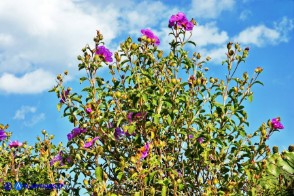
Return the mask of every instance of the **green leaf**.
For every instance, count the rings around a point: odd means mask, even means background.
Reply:
[[[252,102],[253,98],[253,94],[249,95],[248,98],[249,102]]]
[[[57,105],[57,109],[59,112],[62,106],[62,103],[58,103]]]
[[[159,115],[161,114],[155,114],[153,117],[154,122],[155,124],[159,124],[159,120],[161,116]]]
[[[121,122],[124,118],[122,117],[120,117],[117,122],[117,125],[115,126],[119,127]]]
[[[119,181],[122,179],[124,173],[123,172],[119,172],[117,177]]]
[[[165,185],[163,185],[161,193],[161,196],[166,196],[167,195],[167,191],[168,187]]]
[[[252,85],[256,83],[261,85],[264,86],[264,84],[263,83],[259,81],[255,81]]]
[[[171,115],[167,115],[167,121],[170,126],[172,121],[172,120],[170,116]]]
[[[97,166],[95,170],[95,174],[96,178],[98,181],[98,182],[102,182],[103,180],[103,171],[101,166]]]
[[[80,80],[80,84],[89,78],[85,77],[81,77]]]
[[[189,43],[195,46],[196,48],[196,43],[192,41],[187,41],[187,43]]]
[[[145,94],[143,94],[142,97],[145,103],[149,102],[148,101],[147,95]]]

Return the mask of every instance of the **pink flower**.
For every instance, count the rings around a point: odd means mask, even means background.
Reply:
[[[204,138],[202,137],[198,138],[197,140],[201,145],[204,141]]]
[[[141,160],[147,157],[148,156],[150,147],[149,148],[149,143],[147,143],[141,148],[140,149],[140,158]]]
[[[161,43],[160,42],[159,38],[155,35],[154,34],[150,29],[143,29],[142,28],[141,33],[147,37],[147,38],[151,39],[152,43],[155,43],[153,44],[157,46]]]
[[[22,143],[16,140],[15,141],[11,141],[9,144],[9,147],[12,148],[18,147],[22,146]]]
[[[178,26],[176,27],[183,28],[187,31],[189,31],[193,30],[194,25],[193,22],[189,21],[188,20],[185,15],[184,13],[180,12],[177,13],[179,14],[173,15],[171,16],[169,20],[169,27],[171,28],[175,26],[176,25]]]
[[[272,123],[272,128],[275,130],[280,129],[284,129],[284,127],[281,123],[279,118],[274,118],[273,120],[272,118],[271,125]]]
[[[51,166],[56,162],[60,162],[60,165],[64,165],[64,163],[62,161],[63,157],[62,159],[63,152],[61,151],[58,153],[59,154],[54,157],[53,158],[50,162],[50,166]]]
[[[95,142],[95,141],[99,139],[98,135],[97,137],[94,138],[90,141],[84,144],[84,148],[90,148]]]
[[[4,130],[0,129],[0,141],[4,140],[4,138],[5,140],[7,136]]]
[[[96,54],[101,57],[103,57],[104,62],[111,62],[113,61],[112,56],[112,54],[106,47],[102,46],[98,46],[96,49]]]
[[[90,108],[86,108],[86,113],[90,114],[92,111],[92,109]]]
[[[76,128],[75,128],[70,132],[72,133],[67,134],[67,137],[69,141],[71,140],[82,133],[86,132],[86,129]]]
[[[61,94],[60,104],[61,103],[65,103],[70,91],[69,90],[65,90],[67,91],[63,91],[65,92]]]
[[[127,114],[127,118],[130,124],[131,123],[133,122],[133,116],[134,112],[130,112]]]

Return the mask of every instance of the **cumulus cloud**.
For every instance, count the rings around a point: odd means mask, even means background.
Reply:
[[[7,73],[5,73],[1,76],[0,77],[0,91],[4,91],[6,93],[25,94],[40,93],[46,90],[47,90],[55,84],[55,76],[49,72],[45,71],[41,69],[39,69],[32,72],[27,73],[19,77],[15,75]]]
[[[17,110],[13,118],[13,119],[20,120],[24,120],[26,116],[27,113],[35,113],[36,111],[36,107],[30,106],[22,106],[21,108]]]
[[[23,120],[24,125],[27,126],[32,126],[45,119],[45,115],[44,113],[40,113],[36,114],[37,108],[33,106],[22,106],[21,108],[16,111],[14,116],[13,119],[18,120]]]
[[[41,121],[45,120],[45,114],[43,113],[41,113],[37,115],[33,115],[30,120],[24,122],[24,125],[30,127],[36,124]]]
[[[239,19],[243,21],[244,21],[253,14],[252,13],[250,10],[243,10],[240,14]]]
[[[131,0],[121,1],[116,0],[108,2],[99,2],[68,0],[61,1],[57,0],[44,1],[34,0],[19,0],[16,7],[14,1],[6,0],[0,0],[0,70],[1,82],[7,79],[14,84],[1,83],[1,89],[11,93],[38,93],[44,91],[47,87],[47,83],[42,85],[44,88],[39,87],[27,86],[26,90],[22,90],[23,85],[18,88],[15,84],[23,80],[31,78],[36,74],[36,70],[40,69],[47,73],[46,79],[50,79],[52,75],[68,70],[70,74],[74,76],[78,73],[76,56],[81,54],[81,48],[88,44],[93,44],[92,38],[95,36],[96,30],[100,30],[103,34],[105,42],[108,48],[115,49],[117,45],[116,41],[119,36],[125,34],[140,34],[140,28],[154,27],[166,19],[172,10],[168,10],[164,4],[158,1],[150,2],[145,1],[137,2]],[[135,10],[132,8],[136,6]]]
[[[199,17],[206,18],[215,18],[219,16],[222,12],[231,10],[233,9],[235,4],[235,0],[192,0],[192,3],[191,8],[189,12],[194,17],[201,18]]]
[[[208,23],[204,25],[201,25],[197,26],[193,32],[192,38],[197,44],[198,45],[202,47],[209,45],[217,45],[222,44],[228,41],[229,37],[227,33],[227,32],[219,30],[215,22],[211,22],[213,23]]]
[[[289,34],[293,29],[294,27],[293,20],[285,17],[279,22],[275,22],[273,28],[268,27],[262,24],[257,26],[252,26],[245,29],[238,34],[234,39],[235,40],[241,43],[246,44],[252,44],[261,47],[269,44],[273,44],[273,45],[277,44],[281,42],[288,42],[289,38]]]

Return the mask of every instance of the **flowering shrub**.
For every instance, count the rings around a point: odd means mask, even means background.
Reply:
[[[73,190],[83,188],[95,195],[109,194],[124,195],[132,194],[137,195],[179,195],[254,194],[258,190],[261,194],[263,189],[257,189],[259,180],[266,172],[262,162],[271,153],[265,142],[273,132],[283,128],[278,118],[261,125],[259,129],[249,134],[245,130],[248,125],[247,114],[243,105],[246,100],[252,101],[252,87],[256,84],[263,84],[257,79],[263,68],[257,67],[251,77],[246,72],[238,76],[238,69],[248,56],[249,48],[242,49],[238,43],[228,42],[227,47],[227,59],[222,63],[227,69],[227,74],[225,78],[216,78],[208,75],[208,68],[204,66],[209,63],[210,57],[202,58],[200,53],[195,52],[191,55],[189,51],[185,50],[187,44],[196,46],[189,38],[196,23],[193,19],[189,21],[183,12],[171,16],[168,26],[172,29],[170,34],[173,38],[170,44],[171,48],[170,52],[166,54],[158,48],[161,40],[149,29],[141,30],[142,36],[135,43],[130,37],[120,45],[120,49],[114,53],[115,61],[105,58],[110,53],[102,43],[103,37],[98,30],[97,35],[94,39],[96,49],[103,48],[107,55],[102,55],[88,46],[83,49],[83,55],[79,56],[79,69],[86,71],[87,77],[80,77],[81,83],[88,82],[81,95],[71,92],[67,94],[66,102],[59,102],[58,108],[64,107],[64,115],[80,130],[84,129],[83,134],[71,132],[68,144],[70,149],[69,154],[75,158],[71,172],[74,178],[70,177],[67,182],[72,184]],[[57,85],[52,89],[62,101],[67,90],[63,85],[63,76],[59,75]],[[109,82],[96,74],[100,67],[108,67],[112,78]],[[83,185],[78,185],[79,180],[83,180]]]
[[[2,181],[20,180],[43,183],[53,183],[61,179],[69,187],[59,192],[60,195],[79,195],[81,189],[92,195],[228,195],[249,195],[269,193],[273,190],[263,184],[270,172],[267,168],[266,159],[270,162],[270,168],[273,164],[272,156],[266,142],[274,132],[284,128],[278,117],[263,123],[258,130],[251,133],[245,131],[249,125],[244,105],[245,100],[252,101],[252,86],[263,83],[257,80],[263,68],[257,67],[251,77],[247,72],[239,73],[238,69],[248,56],[249,48],[242,49],[238,43],[228,42],[227,47],[227,59],[222,63],[228,71],[224,78],[217,78],[209,75],[208,65],[210,57],[203,58],[199,52],[191,53],[196,45],[190,38],[194,27],[197,31],[196,23],[193,19],[189,21],[183,12],[171,16],[168,26],[171,30],[172,39],[169,52],[160,51],[160,38],[149,29],[141,30],[142,35],[136,43],[129,37],[114,54],[114,60],[111,52],[103,43],[103,35],[98,30],[94,40],[96,45],[92,48],[88,45],[82,49],[83,54],[78,57],[80,70],[85,72],[86,76],[80,78],[80,83],[85,86],[80,94],[64,86],[63,79],[68,73],[57,75],[58,84],[50,91],[56,93],[59,102],[57,106],[75,127],[67,136],[68,140],[67,148],[53,145],[50,140],[53,138],[44,132],[44,141],[39,140],[33,148],[16,141],[9,143],[10,149],[5,145],[9,138],[4,126],[0,126],[0,140],[2,144],[0,162],[0,168],[6,168],[11,165],[11,169],[1,169]],[[99,71],[102,67],[109,70],[111,81],[99,76]],[[284,160],[293,160],[292,150]],[[290,176],[285,177],[285,182],[289,183]],[[272,179],[276,188],[276,175]],[[58,190],[54,189],[51,194],[56,195]],[[282,167],[289,163],[280,162]],[[194,47],[187,52],[188,47]],[[287,168],[286,172],[293,171]],[[281,169],[281,175],[285,175]],[[285,187],[289,185],[279,184]]]
[[[14,141],[10,142],[8,146],[6,145],[11,135],[11,132],[6,132],[7,126],[0,124],[0,161],[0,195],[51,195],[57,195],[58,189],[52,187],[58,185],[62,186],[63,178],[56,166],[52,167],[53,165],[57,165],[63,161],[62,156],[55,153],[62,149],[62,145],[56,146],[51,143],[53,136],[50,136],[43,130],[44,137],[42,141],[40,137],[38,137],[38,141],[34,146],[30,146],[25,142]],[[15,184],[18,182],[22,183],[20,191],[15,189]],[[37,185],[45,185],[48,187],[37,188]],[[50,157],[54,157],[52,161]],[[66,168],[67,166],[62,167]]]

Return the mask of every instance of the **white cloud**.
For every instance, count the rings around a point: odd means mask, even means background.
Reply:
[[[244,21],[245,20],[252,15],[252,12],[249,10],[243,10],[240,14],[239,19],[240,17],[240,20]]]
[[[12,74],[6,73],[5,73],[1,76],[0,77],[0,90],[6,92],[6,93],[25,94],[39,93],[49,89],[51,86],[52,88],[55,83],[55,76],[49,72],[47,72],[41,69],[39,69],[32,72],[27,73],[24,75],[20,77],[18,77]]]
[[[45,115],[44,113],[40,113],[36,114],[37,108],[33,106],[22,106],[21,108],[17,110],[13,118],[13,119],[18,120],[24,120],[24,122],[23,122],[25,126],[32,126],[45,119]],[[29,115],[29,114],[33,114],[34,115]]]
[[[26,114],[29,113],[35,113],[36,111],[36,107],[30,106],[23,106],[18,110],[17,110],[13,118],[13,119],[20,120],[24,120],[26,118]]]
[[[287,17],[283,17],[281,21],[279,22],[274,22],[274,27],[279,33],[280,31],[280,41],[283,42],[288,42],[290,37],[289,38],[289,34],[294,28],[294,20],[292,19],[288,19]]]
[[[232,10],[233,9],[235,4],[235,0],[192,0],[192,4],[189,13],[194,17],[201,18],[199,17],[206,18],[215,18],[217,17],[224,11]]]
[[[279,32],[274,29],[269,28],[264,25],[260,25],[258,26],[254,26],[247,28],[241,32],[239,34],[235,39],[237,41],[243,44],[253,44],[257,46],[262,46],[268,43],[274,43],[278,40],[280,35]]]
[[[208,23],[204,25],[202,25],[196,26],[193,32],[192,38],[196,43],[198,45],[201,47],[203,47],[209,45],[217,45],[225,43],[228,41],[229,37],[225,31],[220,31],[216,25],[216,23],[212,22],[214,23]]]
[[[27,121],[24,122],[24,125],[30,127],[34,125],[43,120],[45,120],[45,114],[43,113],[41,113],[37,115],[33,115],[31,119]]]
[[[11,35],[7,34],[1,34],[0,32],[0,43],[5,46],[6,45],[11,45],[13,42],[13,37]]]
[[[252,26],[247,28],[239,33],[234,39],[235,40],[243,44],[252,44],[261,47],[269,44],[273,44],[273,45],[277,44],[281,42],[288,42],[289,38],[289,33],[293,30],[294,26],[293,20],[292,20],[285,17],[279,22],[275,22],[273,28],[270,28],[264,25]]]
[[[77,73],[77,63],[76,56],[82,53],[81,48],[88,44],[93,44],[93,37],[95,36],[96,30],[100,30],[103,34],[106,46],[111,49],[116,48],[116,44],[112,43],[113,40],[117,41],[118,37],[126,33],[129,34],[140,33],[141,28],[154,28],[170,15],[172,10],[167,9],[165,5],[159,1],[151,3],[146,1],[136,2],[131,0],[121,1],[116,0],[108,2],[98,2],[67,0],[62,1],[56,0],[20,0],[16,2],[9,0],[1,0],[0,3],[0,71],[1,81],[8,79],[11,81],[23,79],[29,79],[36,70],[40,69],[47,73],[47,79],[52,76],[67,70],[74,77]],[[44,89],[36,90],[34,86],[27,86],[25,91],[22,89],[23,85],[17,89],[16,85],[6,82],[0,84],[0,89],[10,92],[15,92],[36,93],[44,91]],[[16,89],[22,90],[11,90],[11,84]],[[43,87],[48,87],[44,83]],[[19,75],[25,75],[20,78]]]
[[[75,3],[70,0],[59,1],[59,0],[44,1],[34,0],[21,0],[17,2],[8,0],[2,0],[0,3],[0,24],[1,28],[0,33],[2,35],[0,39],[5,39],[7,44],[4,46],[0,46],[0,50],[4,51],[0,62],[0,71],[12,73],[23,73],[34,70],[38,66],[55,73],[61,72],[66,69],[72,69],[71,65],[76,64],[76,56],[80,53],[80,49],[87,43],[92,43],[92,37],[94,37],[96,29],[100,29],[104,35],[105,41],[107,44],[116,36],[119,30],[118,15],[118,10],[114,7],[107,6],[101,3],[95,5],[95,7],[83,2],[79,3]],[[26,66],[20,66],[20,64],[26,64]],[[11,41],[13,37],[14,42]]]

